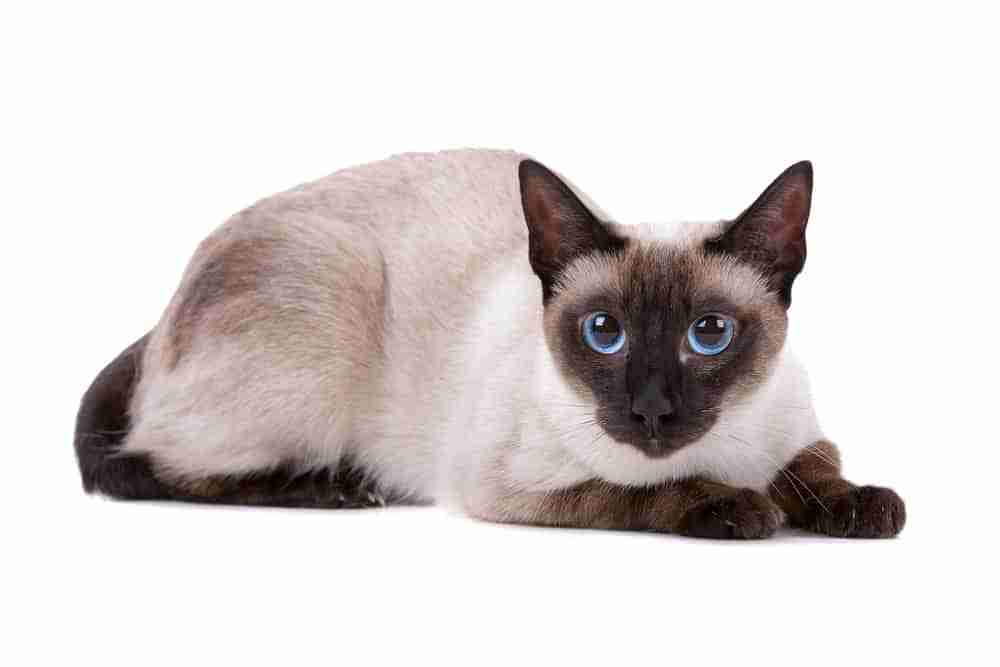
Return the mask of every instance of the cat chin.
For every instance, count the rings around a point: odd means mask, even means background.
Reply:
[[[765,488],[773,477],[770,471],[747,470],[741,474],[733,474],[747,464],[747,456],[736,447],[727,445],[725,434],[715,433],[714,429],[698,440],[661,457],[652,458],[631,444],[617,442],[607,438],[599,438],[595,445],[579,441],[566,444],[573,456],[582,461],[598,477],[612,483],[630,486],[644,486],[693,477],[701,477],[723,481],[753,488]]]

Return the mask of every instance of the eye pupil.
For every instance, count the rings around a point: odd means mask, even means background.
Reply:
[[[590,314],[585,320],[583,327],[583,338],[587,345],[597,352],[604,354],[611,354],[620,350],[624,343],[625,337],[623,329],[617,319],[605,312],[598,312]]]
[[[615,319],[605,315],[602,315],[595,318],[593,330],[596,338],[598,342],[607,345],[612,345],[620,334],[620,327],[618,323]]]

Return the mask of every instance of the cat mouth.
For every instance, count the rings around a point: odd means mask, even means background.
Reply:
[[[683,448],[688,443],[683,440],[671,439],[660,437],[649,437],[644,435],[637,437],[621,437],[613,438],[615,441],[624,446],[633,447],[638,450],[649,458],[655,459],[664,458]]]
[[[645,439],[643,445],[639,448],[646,454],[653,457],[665,456],[683,447],[683,443],[672,441],[668,439],[654,437]]]
[[[614,441],[624,446],[634,447],[650,458],[657,459],[666,457],[685,447],[692,439],[679,434],[672,435],[668,434],[651,436],[647,434],[629,433],[609,433]]]
[[[638,428],[634,420],[627,421],[608,411],[603,414],[598,413],[598,422],[607,435],[617,444],[634,447],[650,458],[656,459],[666,457],[699,439],[704,432],[706,426],[691,420],[677,420],[669,424],[659,425],[652,434],[648,428]]]

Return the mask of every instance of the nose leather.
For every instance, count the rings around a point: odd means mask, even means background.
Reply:
[[[674,413],[674,406],[663,390],[663,379],[654,377],[647,380],[639,393],[632,398],[631,405],[632,414],[645,423],[648,433],[651,437],[657,434],[660,427],[662,419],[668,417]]]

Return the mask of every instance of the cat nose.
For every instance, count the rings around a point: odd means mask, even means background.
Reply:
[[[657,436],[670,417],[675,411],[673,404],[660,387],[660,382],[648,382],[638,395],[633,396],[631,403],[632,419],[644,424],[650,437]]]

